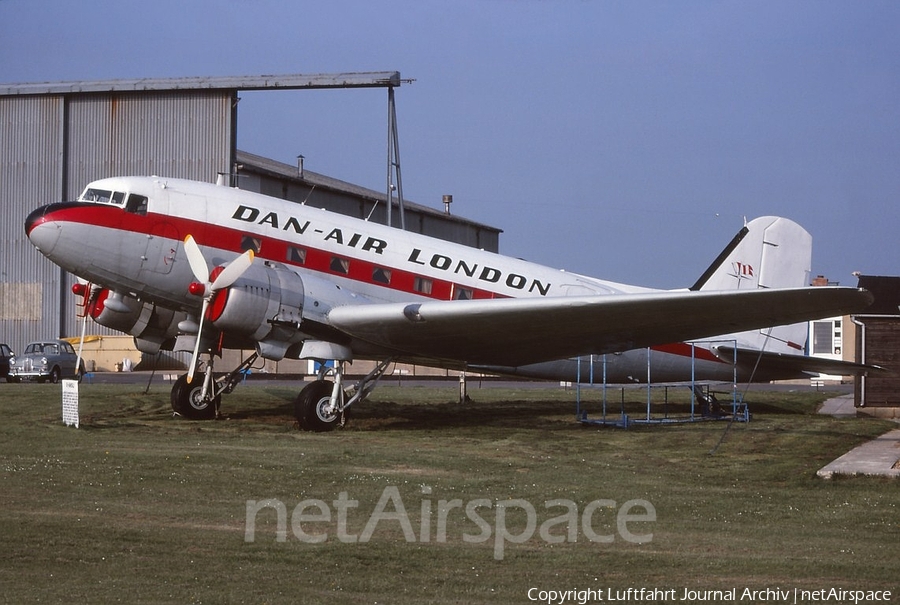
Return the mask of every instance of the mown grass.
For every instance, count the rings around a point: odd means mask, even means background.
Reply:
[[[347,427],[326,435],[298,432],[292,418],[293,388],[267,383],[241,387],[224,401],[226,419],[194,423],[171,417],[167,385],[103,385],[81,385],[81,429],[62,426],[58,385],[0,384],[0,537],[0,594],[7,602],[180,603],[526,603],[528,588],[554,589],[652,587],[664,589],[754,587],[896,589],[900,536],[900,491],[895,481],[876,478],[817,479],[814,472],[840,454],[894,426],[881,421],[818,416],[814,410],[828,394],[751,392],[746,398],[754,414],[752,422],[729,427],[722,422],[620,429],[582,426],[574,422],[574,394],[558,388],[470,388],[473,403],[456,404],[457,386],[383,386],[354,413]],[[494,540],[466,541],[481,529],[459,509],[447,516],[446,540],[436,539],[439,501],[480,499],[529,501],[536,509],[539,525],[563,511],[544,507],[546,500],[569,499],[581,510],[594,500],[645,500],[654,506],[657,520],[635,522],[628,528],[653,539],[638,545],[615,534],[611,543],[588,542],[579,524],[576,542],[548,543],[536,533],[522,544],[506,543],[499,561]],[[387,487],[397,488],[416,536],[408,542],[398,520],[381,520],[368,543],[345,543],[338,538],[336,502],[342,493],[359,504],[347,512],[347,533],[359,536]],[[322,544],[305,543],[292,534],[291,512],[304,499],[322,500],[332,510],[332,521],[300,525],[311,532],[329,534]],[[247,541],[247,501],[282,501],[288,513],[287,539],[278,542],[275,510],[267,508],[255,516],[255,540]],[[615,509],[600,508],[592,519],[597,533],[615,533]],[[525,513],[511,509],[505,523],[512,534],[524,531]],[[496,508],[480,508],[480,514],[495,530]],[[421,529],[423,501],[432,511],[430,528]],[[585,393],[596,415],[597,392]],[[552,534],[567,535],[558,524]]]

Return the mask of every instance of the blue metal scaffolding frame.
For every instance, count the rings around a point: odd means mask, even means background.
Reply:
[[[601,355],[598,361],[601,369],[601,418],[591,418],[582,403],[581,388],[584,383],[582,379],[582,357],[577,358],[576,381],[576,420],[587,425],[613,426],[621,428],[627,428],[632,425],[669,424],[716,420],[726,420],[744,422],[749,422],[751,416],[747,406],[738,392],[736,359],[732,364],[733,374],[731,385],[731,413],[711,413],[709,400],[714,398],[711,393],[708,382],[696,382],[696,360],[695,351],[697,345],[727,342],[735,341],[691,341],[691,371],[690,382],[675,384],[653,385],[652,380],[652,360],[651,349],[647,348],[647,380],[644,386],[647,392],[645,417],[641,418],[628,415],[625,410],[625,385],[616,385],[621,391],[621,408],[618,414],[610,415],[609,410],[607,372],[607,354]],[[690,388],[692,393],[689,416],[668,416],[668,388],[671,386]],[[665,388],[665,410],[663,417],[654,417],[652,413],[652,392],[653,388]],[[588,386],[595,386],[595,357],[592,353],[588,361]],[[705,389],[707,400],[698,412],[698,400]]]

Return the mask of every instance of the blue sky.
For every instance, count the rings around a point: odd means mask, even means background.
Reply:
[[[501,252],[606,279],[664,288],[690,285],[743,224],[743,218],[774,214],[796,219],[814,235],[813,272],[850,286],[856,283],[850,272],[900,276],[900,2],[657,2],[543,1],[293,2],[270,0],[90,1],[0,0],[0,83],[120,78],[393,71],[416,81],[396,91],[405,198],[441,209],[441,195],[454,194],[454,213],[502,228]],[[240,107],[239,148],[289,163],[303,153],[308,169],[379,190],[385,188],[387,135],[385,90],[244,92]]]

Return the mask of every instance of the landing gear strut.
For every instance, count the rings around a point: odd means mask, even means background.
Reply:
[[[211,356],[205,367],[201,377],[197,377],[189,383],[187,379],[187,374],[182,375],[176,380],[171,392],[171,405],[175,414],[191,420],[205,420],[218,418],[222,395],[231,393],[243,377],[243,373],[253,364],[258,357],[258,353],[253,353],[234,370],[227,374],[213,375],[213,360]]]
[[[295,415],[301,429],[319,432],[331,431],[336,427],[345,425],[350,406],[366,398],[394,360],[390,358],[379,363],[371,372],[352,388],[345,391],[343,387],[344,361],[337,361],[334,368],[328,368],[322,365],[316,380],[302,389],[295,401]],[[328,380],[324,377],[329,373],[333,374],[334,380]]]

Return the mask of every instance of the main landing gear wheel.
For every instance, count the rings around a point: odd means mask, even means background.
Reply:
[[[341,424],[341,415],[339,411],[330,409],[331,397],[334,385],[331,380],[317,380],[304,387],[298,395],[295,401],[295,414],[301,429],[322,432],[330,431]]]
[[[191,420],[206,420],[215,418],[221,402],[221,395],[214,397],[201,398],[203,389],[203,377],[199,376],[188,385],[186,374],[180,376],[173,386],[171,393],[171,404],[175,413]]]

